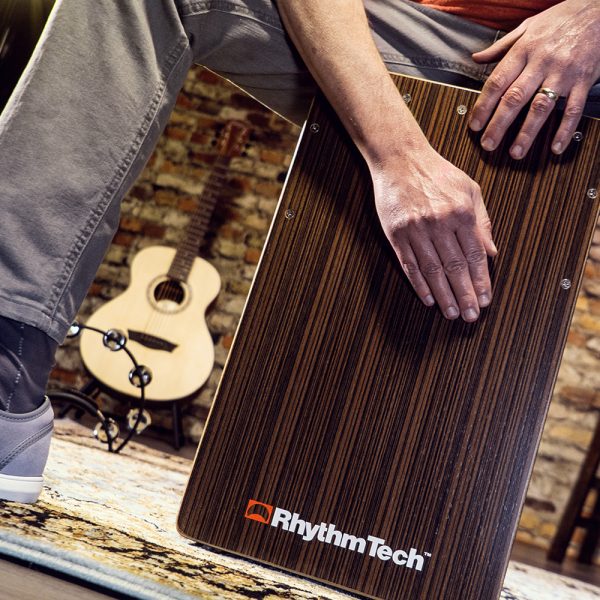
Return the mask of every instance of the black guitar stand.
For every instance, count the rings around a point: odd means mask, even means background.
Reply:
[[[183,418],[180,400],[164,401],[153,403],[152,400],[146,400],[144,405],[154,413],[157,410],[170,411],[172,424],[171,437],[170,445],[177,451],[185,445],[185,436],[183,432]],[[95,378],[93,378],[78,390],[72,390],[94,400],[103,392],[116,400],[120,400],[131,403],[131,398],[117,392],[107,387]],[[85,411],[72,405],[61,409],[58,414],[59,418],[63,417],[71,410],[75,410],[74,417],[79,418],[83,415]],[[146,428],[150,423],[147,416],[144,418],[149,421],[144,424]],[[141,433],[144,429],[140,429],[137,433]],[[130,415],[136,409],[132,408]],[[56,392],[52,391],[50,396]]]

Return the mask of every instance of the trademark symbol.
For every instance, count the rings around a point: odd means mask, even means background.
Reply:
[[[423,554],[427,557],[431,557],[431,553],[427,552],[426,552]]]

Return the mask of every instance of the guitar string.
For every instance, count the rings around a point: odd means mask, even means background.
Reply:
[[[208,226],[218,200],[217,188],[223,188],[226,176],[226,166],[220,162],[214,164],[214,169],[201,194],[198,207],[191,219],[183,241],[180,247],[184,250],[179,253],[179,259],[184,268],[180,267],[179,277],[168,276],[170,271],[172,275],[178,275],[170,269],[177,265],[179,247],[176,251],[165,281],[161,283],[155,301],[159,304],[165,301],[171,301],[179,304],[185,301],[186,293],[185,285],[193,268],[199,253],[200,244],[208,231]],[[163,338],[168,331],[166,325],[170,324],[172,314],[164,307],[152,310],[147,320],[145,330],[151,331],[153,335]],[[156,294],[156,288],[151,293]],[[217,172],[222,169],[223,173]]]
[[[222,190],[225,186],[231,156],[224,154],[219,154],[216,159],[210,176],[200,197],[199,205],[194,214],[188,226],[184,240],[180,247],[183,247],[186,267],[183,272],[182,280],[185,282],[197,258],[201,241],[207,233],[209,223],[219,198],[218,190]],[[166,325],[172,323],[170,318],[172,314],[160,309],[154,308],[146,322],[145,330],[160,338],[164,338]],[[185,286],[178,284],[172,284],[173,279],[176,283],[179,278],[171,277],[166,273],[167,278],[160,289],[158,295],[155,299],[157,303],[166,300],[177,302],[181,289],[183,294],[181,301],[185,301]],[[193,245],[193,251],[189,246],[194,231],[199,229],[201,238]],[[177,257],[177,250],[171,265],[170,272]],[[152,294],[156,293],[154,288]]]
[[[216,143],[217,153],[211,173],[200,197],[199,204],[188,225],[184,239],[177,249],[173,258],[165,281],[155,297],[157,303],[166,300],[177,302],[179,294],[179,286],[171,282],[178,280],[172,270],[178,257],[184,256],[185,267],[180,275],[184,283],[187,279],[199,254],[200,244],[207,232],[209,224],[215,208],[226,182],[231,158],[240,154],[247,137],[247,128],[242,124],[238,124],[237,132],[232,131],[237,123],[232,121],[225,126]],[[165,339],[163,330],[165,323],[172,324],[171,314],[153,307],[144,329],[160,338]],[[195,230],[197,234],[199,229],[200,235],[196,242],[189,247]],[[185,287],[181,285],[183,293],[181,301],[185,301]],[[155,294],[157,288],[153,288],[150,293]]]
[[[229,124],[221,135],[217,144],[219,152],[216,156],[210,175],[198,200],[198,205],[192,216],[184,237],[184,241],[187,245],[182,256],[188,265],[186,270],[188,275],[196,260],[199,256],[200,245],[209,229],[210,221],[216,205],[227,186],[230,159],[235,156],[239,156],[247,139],[247,128],[242,125],[243,129],[241,137],[239,131],[236,135],[237,139],[234,145],[228,144],[236,153],[223,154],[221,150],[224,145],[222,141]],[[170,336],[162,336],[165,321],[169,323],[170,314],[158,311],[151,305],[150,317],[146,319],[146,327],[142,326],[142,333],[145,331],[160,338],[169,340]],[[169,285],[171,278],[169,274],[170,266],[165,278],[166,285],[162,286],[155,297],[156,285],[150,291],[156,301],[169,300],[176,302],[178,294],[176,286]],[[192,244],[193,248],[189,248],[188,229],[191,225],[201,235],[196,244]],[[179,245],[171,262],[172,267]],[[149,361],[147,365],[152,370],[152,365]],[[203,312],[199,318],[206,318]],[[129,306],[134,309],[134,302]],[[130,318],[134,323],[136,318]],[[139,350],[144,350],[143,344]]]

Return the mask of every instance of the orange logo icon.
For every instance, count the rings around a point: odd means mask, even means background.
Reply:
[[[269,525],[272,516],[273,506],[254,500],[249,500],[244,517],[265,524]]]

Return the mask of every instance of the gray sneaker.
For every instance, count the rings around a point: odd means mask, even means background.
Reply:
[[[23,414],[16,414],[0,410],[0,500],[7,500],[19,502],[32,503],[37,501],[43,485],[43,473],[48,456],[53,425],[54,414],[49,400],[46,396],[44,403],[34,411]]]

